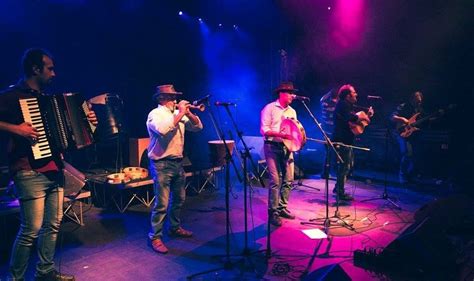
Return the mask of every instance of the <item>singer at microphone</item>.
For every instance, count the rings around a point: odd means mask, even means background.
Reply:
[[[204,103],[209,99],[211,95],[209,94],[199,99],[192,102],[192,105],[197,106]]]
[[[367,98],[370,99],[383,99],[381,98],[383,97],[379,96],[368,95]]]
[[[216,101],[215,104],[217,106],[236,106],[236,103],[228,102],[224,102]]]
[[[297,100],[308,101],[310,101],[310,98],[305,96],[293,95],[293,98]]]

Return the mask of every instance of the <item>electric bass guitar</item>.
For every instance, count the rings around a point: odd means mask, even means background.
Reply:
[[[428,120],[433,120],[438,118],[444,115],[445,111],[444,109],[440,109],[435,112],[429,115],[424,117],[417,120],[418,116],[419,118],[420,113],[416,113],[411,117],[408,120],[408,124],[399,124],[396,129],[398,134],[402,137],[404,138],[408,138],[410,136],[416,131],[420,130],[419,126],[423,123]],[[448,106],[449,110],[453,109],[456,105],[452,104]]]

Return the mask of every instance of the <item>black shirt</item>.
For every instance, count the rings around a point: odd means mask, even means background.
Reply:
[[[346,100],[340,100],[336,105],[334,116],[334,129],[332,141],[337,142],[341,142],[350,145],[354,144],[355,136],[350,129],[349,122],[357,122],[358,118],[354,111],[354,105]]]
[[[34,170],[42,172],[57,171],[62,167],[61,159],[59,153],[50,157],[34,161],[31,149],[31,143],[27,138],[14,134],[7,133],[5,134],[1,133],[7,137],[7,148],[9,167],[11,173],[13,174],[20,170]],[[8,88],[0,93],[0,121],[6,122],[12,124],[18,125],[24,122],[19,102],[19,99],[36,97],[43,94],[28,87],[26,83],[21,81],[16,85]]]

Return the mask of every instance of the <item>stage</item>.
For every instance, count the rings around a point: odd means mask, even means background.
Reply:
[[[328,230],[328,239],[311,239],[301,231],[309,229],[318,228],[324,231],[324,226],[303,224],[314,218],[325,218],[326,212],[325,181],[314,176],[295,183],[290,198],[289,208],[296,216],[296,220],[284,220],[282,227],[271,227],[271,257],[267,260],[266,222],[267,190],[252,182],[248,213],[248,255],[240,257],[245,247],[243,187],[236,179],[231,180],[230,207],[230,260],[232,265],[229,269],[196,276],[190,280],[384,280],[410,280],[405,276],[378,268],[366,269],[353,265],[362,261],[354,261],[354,251],[367,249],[380,253],[416,221],[415,215],[429,206],[453,196],[457,191],[451,186],[442,184],[430,186],[400,186],[388,181],[387,193],[400,206],[400,210],[386,200],[363,200],[381,197],[386,182],[366,179],[362,181],[350,180],[346,190],[356,198],[351,204],[342,204],[339,208],[341,215],[350,215],[345,220],[353,229],[342,227],[342,221],[334,220]],[[194,237],[186,239],[178,239],[165,236],[164,241],[170,250],[167,255],[156,254],[147,244],[147,234],[149,229],[150,209],[140,201],[135,201],[122,213],[110,198],[96,200],[95,195],[101,192],[97,186],[92,191],[92,198],[83,199],[83,225],[66,218],[62,226],[56,258],[57,265],[61,271],[74,274],[77,280],[184,280],[194,274],[223,266],[226,260],[225,189],[223,180],[219,180],[215,187],[209,184],[199,194],[190,188],[182,216],[184,227],[194,232]],[[334,182],[331,178],[329,182],[330,189],[328,214],[331,218],[335,213],[335,199],[331,192]],[[8,254],[1,259],[1,277],[6,275]],[[33,279],[35,255],[33,255],[27,276]],[[9,228],[17,228],[16,219],[7,217]],[[224,172],[220,171],[215,176],[222,179]],[[10,234],[7,240],[10,246],[13,240]],[[79,212],[77,201],[74,209]]]

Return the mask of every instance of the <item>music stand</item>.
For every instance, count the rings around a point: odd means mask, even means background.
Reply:
[[[238,127],[231,113],[228,105],[224,106],[234,128],[244,148],[241,154],[243,160],[244,188],[244,249],[241,255],[242,255],[246,261],[252,254],[252,252],[248,246],[248,205],[247,201],[248,195],[248,188],[249,186],[247,172],[247,160],[250,160],[253,172],[256,174],[259,181],[262,187],[265,187],[265,183],[259,173],[256,165],[252,158],[250,153],[250,149],[247,144],[243,138],[243,133]],[[267,238],[268,238],[270,230],[268,228]],[[267,248],[267,254],[268,252],[268,246]],[[259,250],[255,252],[260,252]]]
[[[388,179],[387,181],[388,171],[388,141],[391,134],[390,131],[388,124],[386,127],[385,138],[385,147],[384,156],[385,160],[384,179],[384,190],[381,196],[376,197],[363,200],[361,200],[361,202],[365,202],[377,200],[385,200],[395,207],[396,209],[401,210],[402,208],[394,201],[398,199],[390,196],[389,195],[387,189],[387,185]]]

